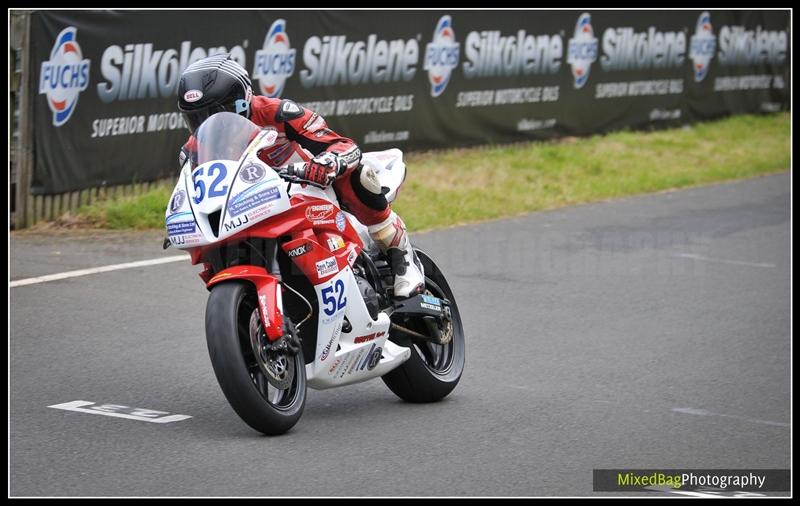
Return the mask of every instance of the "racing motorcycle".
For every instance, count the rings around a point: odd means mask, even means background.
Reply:
[[[200,275],[210,293],[206,306],[205,326],[208,351],[218,383],[232,408],[250,427],[267,435],[283,434],[296,424],[304,410],[307,388],[328,389],[380,377],[394,394],[409,402],[432,402],[442,399],[454,389],[462,375],[465,359],[464,333],[455,299],[446,279],[429,255],[415,248],[424,270],[426,285],[423,293],[400,301],[392,297],[393,277],[388,260],[371,238],[366,227],[339,205],[333,188],[321,188],[300,178],[295,166],[275,168],[266,165],[256,154],[276,142],[277,130],[260,127],[240,115],[222,111],[209,117],[196,132],[198,146],[196,163],[187,159],[166,209],[165,222],[168,236],[163,243],[189,252],[192,264],[204,264]],[[364,153],[361,162],[374,168],[390,202],[394,200],[406,174],[400,149]]]

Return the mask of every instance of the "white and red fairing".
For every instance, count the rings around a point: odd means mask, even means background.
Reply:
[[[243,117],[228,113],[218,113],[198,129],[197,140],[220,144],[219,149],[199,150],[197,167],[185,165],[169,203],[165,219],[170,241],[173,245],[190,253],[193,264],[205,263],[206,271],[200,274],[209,289],[218,283],[242,279],[254,284],[258,294],[260,316],[269,340],[277,340],[283,333],[282,288],[278,280],[263,267],[252,265],[233,266],[212,275],[205,254],[226,243],[234,243],[249,237],[275,238],[288,235],[292,238],[281,246],[314,287],[319,303],[316,351],[312,361],[306,365],[308,386],[320,389],[364,381],[387,373],[409,358],[410,350],[388,341],[390,320],[383,311],[373,321],[359,292],[352,266],[364,246],[372,246],[366,228],[351,215],[339,209],[335,194],[331,188],[323,190],[311,186],[289,185],[255,155],[259,150],[275,142],[276,135],[273,129],[261,129]],[[382,185],[391,188],[387,198],[393,201],[406,174],[400,150],[393,149],[383,152],[365,153],[362,162],[376,170]],[[350,323],[351,332],[341,332],[345,315]]]

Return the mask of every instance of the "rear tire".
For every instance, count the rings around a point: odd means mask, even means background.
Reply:
[[[444,276],[429,256],[420,250],[414,249],[423,265],[426,279],[426,288],[435,296],[448,299],[451,305],[453,332],[452,340],[446,345],[412,339],[400,333],[392,333],[392,342],[411,348],[411,357],[399,367],[381,377],[392,392],[407,402],[419,403],[436,402],[447,396],[457,385],[463,372],[465,361],[465,343],[464,334],[456,301]]]
[[[212,288],[207,304],[205,321],[207,342],[210,359],[219,384],[227,400],[241,419],[254,429],[268,435],[278,435],[286,432],[296,424],[303,412],[306,398],[306,383],[305,366],[302,350],[291,358],[294,362],[294,377],[290,386],[282,391],[270,385],[257,363],[250,342],[249,325],[252,312],[258,307],[254,285],[247,282],[231,281],[216,285]]]

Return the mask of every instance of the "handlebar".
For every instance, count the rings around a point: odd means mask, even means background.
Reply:
[[[316,187],[324,190],[326,187],[316,182],[305,179],[305,164],[302,162],[298,162],[279,169],[276,173],[283,179],[291,183],[309,184]]]

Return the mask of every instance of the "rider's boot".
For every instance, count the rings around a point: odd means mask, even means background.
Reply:
[[[390,215],[385,221],[368,227],[371,237],[375,240],[379,247],[389,258],[392,271],[395,276],[394,287],[394,298],[407,298],[423,292],[425,287],[424,270],[420,261],[411,246],[404,221],[392,210]]]

